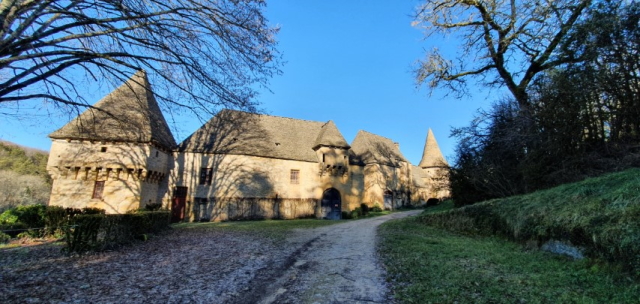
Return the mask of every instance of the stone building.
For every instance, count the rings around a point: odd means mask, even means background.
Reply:
[[[364,203],[391,209],[410,204],[423,204],[430,198],[448,197],[446,184],[436,187],[436,181],[442,180],[442,169],[447,165],[430,130],[427,137],[423,158],[419,166],[411,166],[392,140],[364,131],[358,133],[352,144],[348,144],[333,121],[319,122],[229,110],[222,110],[180,144],[176,143],[153,95],[145,73],[141,71],[89,109],[60,129],[50,134],[52,145],[47,169],[54,180],[50,204],[68,207],[90,207],[103,208],[109,213],[121,213],[151,204],[159,204],[172,210],[174,220],[202,221],[253,218],[298,218],[303,217],[340,218],[342,211],[350,211]]]

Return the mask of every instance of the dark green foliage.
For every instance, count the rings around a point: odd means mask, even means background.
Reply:
[[[162,208],[162,204],[161,203],[157,203],[155,204],[149,204],[145,205],[144,210],[147,211],[158,211]]]
[[[3,244],[8,242],[11,238],[11,236],[0,231],[0,244]]]
[[[362,216],[367,216],[369,213],[369,208],[367,204],[362,203],[360,206],[361,212],[362,212]]]
[[[500,235],[519,242],[534,241],[539,245],[551,239],[566,241],[586,249],[587,256],[616,264],[640,277],[640,169],[630,169],[623,172],[611,174],[530,194],[489,201],[441,213],[422,215],[419,220],[426,224],[463,233],[485,235]]]
[[[15,237],[18,234],[25,232],[29,237],[39,237],[44,235],[45,220],[44,220],[47,207],[43,205],[32,205],[28,206],[19,206],[15,208],[7,210],[0,215],[0,230],[14,230],[7,233]]]
[[[370,211],[373,212],[381,212],[383,211],[381,207],[378,204],[374,204],[374,205],[371,209]]]
[[[49,175],[47,174],[46,167],[48,156],[46,152],[33,151],[28,151],[23,148],[18,146],[0,142],[0,170],[6,170],[15,172],[26,175],[34,175],[44,177],[50,184],[51,182]]]
[[[113,248],[132,243],[136,240],[146,240],[148,234],[157,233],[168,228],[170,223],[170,213],[167,211],[154,211],[150,212],[144,212],[121,214],[83,214],[77,215],[70,219],[70,224],[65,230],[66,239],[67,245],[66,250],[70,253],[76,253],[80,254],[90,251],[98,251]]]

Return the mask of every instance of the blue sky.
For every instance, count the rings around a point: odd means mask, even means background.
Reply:
[[[468,98],[445,97],[444,91],[436,91],[430,97],[427,88],[417,89],[412,74],[413,64],[435,45],[445,54],[455,52],[456,42],[451,38],[431,38],[426,41],[420,29],[411,26],[412,14],[419,0],[269,0],[266,13],[271,24],[280,26],[281,30],[277,38],[286,63],[282,68],[283,74],[272,79],[270,83],[271,92],[264,90],[258,98],[267,114],[316,121],[334,121],[347,141],[351,142],[360,129],[399,141],[402,152],[411,163],[417,164],[420,160],[428,128],[432,129],[445,156],[451,162],[456,141],[448,136],[452,127],[466,126],[478,108],[485,107],[494,97],[485,92],[479,92]],[[51,143],[46,135],[68,122],[68,117],[45,119],[47,112],[40,117],[19,119],[3,119],[0,123],[0,139],[45,150],[49,149]],[[178,143],[201,125],[196,121],[180,127],[179,134],[174,134]]]

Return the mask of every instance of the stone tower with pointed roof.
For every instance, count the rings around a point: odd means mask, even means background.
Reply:
[[[153,94],[145,72],[139,71],[123,84],[63,127],[48,136],[53,140],[47,169],[53,180],[50,204],[66,207],[92,207],[104,209],[109,213],[121,213],[147,205],[161,203],[162,198],[167,189],[167,179],[172,163],[171,151],[176,145],[175,141]]]
[[[422,200],[426,201],[430,198],[435,198],[440,199],[449,196],[448,165],[442,154],[434,135],[431,129],[429,128],[422,157],[419,165],[413,168],[413,174],[415,190],[414,191],[414,200]]]
[[[364,131],[358,133],[353,143],[349,145],[333,121],[319,122],[223,109],[182,142],[176,143],[155,98],[145,72],[140,70],[119,87],[51,135],[52,143],[47,169],[53,180],[50,204],[75,208],[92,207],[105,209],[107,213],[122,213],[151,204],[161,204],[172,211],[173,221],[316,217],[323,218],[340,218],[343,211],[350,212],[363,204],[392,209],[409,204],[424,203],[428,198],[441,197],[447,193],[434,191],[433,182],[446,164],[430,129],[427,137],[424,154],[419,166],[412,166],[391,139]]]

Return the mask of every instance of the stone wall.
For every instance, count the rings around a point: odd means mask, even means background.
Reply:
[[[342,201],[342,210],[349,211],[359,206],[361,202],[361,185],[363,180],[361,166],[348,166],[340,168],[326,168],[329,158],[325,155],[325,162],[310,162],[240,155],[227,155],[185,152],[175,154],[174,172],[170,178],[169,189],[164,199],[166,206],[170,206],[174,188],[179,186],[188,188],[187,202],[194,205],[186,210],[197,210],[196,202],[211,198],[247,198],[246,202],[259,202],[261,212],[255,214],[264,214],[265,218],[281,217],[288,218],[314,215],[308,204],[299,202],[320,201],[325,190],[333,188],[340,192]],[[201,185],[200,177],[202,168],[211,168],[211,178]],[[267,213],[274,208],[272,201],[278,201],[285,205],[291,202],[290,207],[279,207],[286,211]],[[343,153],[335,153],[330,156],[332,160],[344,161]],[[217,213],[232,216],[238,212],[212,211],[212,220]],[[292,169],[297,171],[297,181],[292,180]],[[187,217],[198,220],[198,214],[192,214]],[[243,206],[237,210],[247,210]],[[230,208],[224,204],[221,208]],[[219,209],[215,206],[206,208]],[[308,211],[291,211],[300,209]]]
[[[107,213],[122,213],[143,207],[147,204],[160,203],[158,192],[166,186],[172,155],[149,144],[123,143],[110,143],[73,140],[54,140],[51,149],[47,169],[53,180],[52,191],[49,204],[59,206],[77,208],[91,207],[105,209]],[[94,192],[97,182],[101,182],[104,186],[99,198],[95,197]]]

